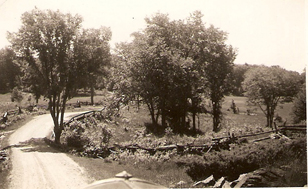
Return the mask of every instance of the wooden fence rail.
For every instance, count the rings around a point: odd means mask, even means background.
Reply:
[[[95,115],[95,113],[102,112],[105,108],[105,107],[99,110],[95,110],[89,111],[76,115],[71,118],[69,118],[71,119],[63,124],[68,125],[72,122],[76,120],[78,121],[85,118],[86,117],[90,116],[91,115]]]

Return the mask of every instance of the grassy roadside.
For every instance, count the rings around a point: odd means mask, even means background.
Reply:
[[[185,181],[188,185],[186,186],[191,186],[193,182],[191,178],[186,174],[184,169],[179,167],[173,162],[169,162],[159,163],[155,162],[150,166],[141,166],[137,164],[124,164],[117,162],[108,162],[103,159],[96,159],[83,157],[79,157],[74,155],[70,155],[68,156],[80,165],[80,166],[84,168],[91,178],[95,181],[103,179],[112,178],[117,174],[125,170],[126,171],[131,174],[135,177],[149,181],[168,187],[174,187],[177,182],[181,181]]]

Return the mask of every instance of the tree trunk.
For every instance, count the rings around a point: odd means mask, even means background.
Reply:
[[[161,110],[161,117],[162,115],[161,119],[161,123],[162,127],[165,127],[166,125],[166,113],[164,105]]]
[[[137,112],[139,112],[140,104],[139,99],[139,95],[137,95]]]
[[[60,138],[62,130],[59,126],[56,127],[55,125],[54,130],[55,138],[55,142],[56,144],[60,144]]]
[[[65,93],[61,98],[61,95],[60,94],[56,95],[54,94],[53,96],[49,97],[50,111],[54,124],[55,143],[58,144],[60,144],[60,139],[63,128],[64,120],[64,115],[66,106],[67,96],[67,91],[65,91]],[[62,98],[62,103],[61,101]]]
[[[193,109],[193,116],[192,114],[193,124],[193,131],[195,135],[196,133],[196,113]]]
[[[183,113],[182,117],[183,115],[183,121],[184,127],[188,127],[189,129],[190,125],[190,119],[188,119],[188,126],[186,121],[187,111],[187,103],[184,103]],[[187,101],[186,97],[184,100],[183,98],[183,101]]]
[[[192,112],[193,126],[193,131],[195,135],[196,131],[196,114],[197,110],[196,112],[197,107],[197,103],[195,101],[193,97],[192,100]]]
[[[91,104],[94,105],[94,93],[95,95],[94,85],[91,85]]]
[[[164,128],[166,125],[166,114],[164,109],[162,109],[161,113],[162,111],[162,116],[161,123]]]
[[[212,104],[213,110],[213,130],[214,132],[218,132],[219,127],[220,123],[220,119],[221,115],[219,102],[214,102],[213,100]]]
[[[152,121],[153,124],[157,125],[157,119],[155,119],[155,112],[152,101],[151,100],[148,104],[147,102],[148,109],[149,109]]]
[[[271,128],[273,128],[273,124],[274,112],[274,108],[270,106],[272,105],[268,103],[266,108],[267,112],[266,111],[267,115],[266,118],[267,116],[267,126]]]
[[[269,114],[269,124],[270,128],[274,129],[273,128],[273,126],[274,114],[274,110],[271,106]]]
[[[56,144],[60,144],[61,129],[59,124],[58,119],[59,114],[56,115],[55,111],[51,110],[51,115],[53,119],[54,125],[54,129],[53,129],[55,136],[55,142]],[[53,109],[52,107],[51,109]]]
[[[197,113],[198,123],[198,130],[200,130],[200,120],[199,113]]]

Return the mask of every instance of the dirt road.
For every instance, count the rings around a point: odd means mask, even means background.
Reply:
[[[88,178],[84,170],[75,162],[63,153],[59,153],[55,151],[51,152],[50,151],[28,150],[32,147],[20,147],[18,148],[12,148],[12,172],[10,178],[10,183],[9,188],[27,189],[42,188],[55,188],[59,189],[74,188],[82,188],[93,181]],[[34,138],[43,138],[51,134],[53,124],[50,114],[35,117],[34,119],[23,126],[11,135],[9,142],[12,145]],[[66,113],[66,117],[70,116],[77,113]]]

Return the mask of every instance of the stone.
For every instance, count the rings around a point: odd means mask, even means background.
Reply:
[[[231,188],[230,182],[226,181],[225,181],[222,187],[223,188]]]
[[[181,182],[176,183],[176,187],[180,187],[180,188],[184,187],[185,184],[186,186],[187,182],[183,181],[179,181]]]
[[[246,181],[248,177],[246,176],[248,175],[246,172],[245,174],[241,174],[238,178],[238,179],[231,182],[230,185],[232,187],[234,187],[239,186],[236,188],[238,188],[242,185],[243,185],[245,181]]]
[[[214,188],[220,188],[224,185],[225,181],[226,181],[224,177],[221,177],[215,184],[213,187]]]
[[[215,184],[215,180],[212,174],[211,176],[210,176],[204,180],[196,182],[193,186],[203,185],[204,186],[213,186]]]

